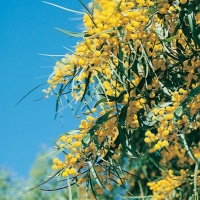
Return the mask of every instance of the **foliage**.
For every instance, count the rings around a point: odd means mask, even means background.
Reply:
[[[42,200],[53,200],[57,199],[62,200],[69,199],[69,197],[68,190],[53,191],[49,192],[44,192],[45,188],[40,189],[38,188],[34,190],[29,191],[29,189],[35,185],[37,185],[46,180],[47,176],[47,174],[52,174],[51,169],[51,158],[49,157],[44,157],[45,158],[38,159],[35,161],[30,171],[29,177],[28,179],[22,178],[17,177],[14,173],[4,167],[0,167],[0,199],[3,200],[35,200],[33,199]],[[72,187],[72,195],[76,200],[77,198],[77,194],[75,186],[73,189]],[[54,182],[51,182],[51,187],[56,188],[60,183],[56,181],[52,181]],[[47,152],[44,153],[44,152],[39,155],[39,157],[43,157]]]
[[[119,192],[120,187],[124,192],[126,196],[139,196],[144,199],[197,199],[200,192],[200,173],[198,169],[200,161],[200,117],[199,113],[200,103],[200,83],[199,79],[200,65],[200,5],[199,0],[158,0],[154,1],[146,0],[93,0],[88,9],[80,0],[86,10],[83,20],[86,30],[80,34],[57,29],[68,35],[82,37],[83,41],[77,44],[74,53],[66,55],[61,61],[57,62],[53,72],[48,79],[49,88],[44,90],[46,97],[53,93],[57,98],[56,113],[63,109],[65,100],[73,108],[71,99],[80,104],[76,113],[86,118],[81,121],[79,128],[65,133],[59,137],[55,144],[58,153],[63,152],[64,158],[54,158],[52,168],[60,174],[62,179],[66,181],[66,187],[75,184],[85,186],[86,190],[84,198],[94,197],[99,200],[103,193],[112,195],[112,188]],[[114,199],[117,195],[110,197]]]

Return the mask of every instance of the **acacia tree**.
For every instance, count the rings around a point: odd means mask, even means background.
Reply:
[[[58,175],[66,183],[65,188],[74,185],[82,185],[87,189],[84,198],[93,197],[98,199],[104,193],[114,199],[117,195],[109,191],[113,189],[120,191],[116,187],[123,189],[126,195],[149,199],[197,199],[200,192],[200,172],[198,168],[200,161],[200,131],[199,127],[200,89],[199,73],[200,69],[200,0],[106,0],[92,0],[88,9],[81,0],[79,1],[86,9],[83,20],[86,30],[80,34],[60,29],[59,30],[71,36],[82,37],[82,42],[78,43],[73,53],[67,55],[58,62],[48,80],[49,87],[44,91],[46,96],[55,95],[57,99],[56,108],[58,113],[65,103],[73,107],[72,100],[79,104],[77,111],[84,118],[76,130],[68,131],[61,135],[54,144],[58,153],[63,153],[63,157],[54,157],[52,168],[56,173],[52,178]]]

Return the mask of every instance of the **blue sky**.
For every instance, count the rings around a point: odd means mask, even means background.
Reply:
[[[38,53],[49,54],[64,54],[68,52],[62,46],[71,48],[81,39],[70,38],[66,35],[56,30],[55,27],[73,31],[78,31],[82,23],[81,19],[82,15],[74,14],[43,3],[41,0],[15,0],[9,1],[5,0],[1,0],[0,5],[0,63],[1,67],[0,78],[0,96],[0,164],[16,172],[18,176],[27,176],[31,166],[36,158],[37,153],[41,151],[43,145],[54,147],[50,137],[54,140],[62,133],[78,126],[78,119],[75,119],[69,109],[64,110],[64,125],[59,118],[54,122],[55,102],[55,97],[38,101],[32,101],[43,96],[41,91],[45,86],[38,89],[25,98],[17,107],[14,107],[18,100],[34,87],[46,81],[47,77],[52,71],[54,64],[59,57],[54,58],[41,56]],[[51,0],[50,2],[75,10],[84,11],[78,0]]]

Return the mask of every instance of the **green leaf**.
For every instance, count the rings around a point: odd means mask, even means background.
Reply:
[[[170,90],[160,81],[159,82],[159,83],[164,93],[170,96],[171,96]]]
[[[125,104],[121,110],[119,117],[119,123],[121,126],[125,126],[125,124],[127,113],[128,108],[129,104],[127,104],[129,103]]]
[[[122,78],[124,74],[125,73],[124,68],[123,60],[124,54],[120,45],[120,42],[119,44],[119,51],[118,55],[119,65],[118,67],[121,77]],[[121,29],[117,30],[120,32]]]
[[[93,18],[92,14],[85,4],[81,1],[83,0],[79,0],[80,2],[86,10],[88,12],[86,12],[90,18],[93,23],[96,28],[97,26]]]
[[[194,97],[199,94],[200,94],[200,85],[198,86],[192,90],[191,91],[189,94],[189,97]]]
[[[183,106],[178,106],[174,113],[174,115],[176,118],[176,119],[180,118],[181,114],[182,116],[183,110]]]
[[[131,68],[135,74],[139,77],[140,75],[139,76],[138,66],[139,64],[137,59],[136,58],[132,64]]]
[[[15,107],[26,97],[35,90],[46,83],[45,81],[44,83],[40,84],[31,90],[27,93],[16,103],[14,107]]]
[[[91,139],[91,135],[87,133],[84,137],[83,136],[82,143],[83,143],[85,147],[90,143]]]
[[[159,104],[158,107],[164,108],[168,106],[173,104],[173,102],[164,102],[166,103]]]
[[[198,47],[199,44],[200,46],[200,40],[198,36],[197,37],[198,31],[199,28],[197,26],[194,14],[193,9],[190,8],[188,12],[186,13],[188,20],[189,26],[191,31],[192,37],[194,41],[195,46]]]
[[[100,125],[107,121],[107,120],[109,116],[113,111],[114,110],[111,110],[109,111],[97,119],[96,124]]]
[[[192,35],[194,35],[194,22],[193,24],[194,20],[194,16],[193,12],[191,12],[187,14],[189,24]]]
[[[92,72],[89,72],[88,76],[85,80],[85,87],[84,92],[80,101],[82,102],[84,98],[88,88],[90,81],[90,77],[91,79]]]
[[[118,97],[107,95],[109,102],[114,102],[112,101],[116,102],[121,103],[124,98],[124,95],[127,94],[127,91],[125,90],[121,92]],[[128,91],[130,91],[135,88],[132,88]],[[104,94],[101,95],[106,96]]]
[[[78,185],[76,187],[77,195],[77,199],[80,200],[80,189]]]
[[[85,33],[80,33],[67,31],[59,28],[54,28],[57,30],[72,37],[79,37],[83,38],[85,35]]]
[[[41,2],[54,6],[67,11],[73,12],[79,14],[83,14],[84,16],[85,13],[74,10],[63,7],[55,4],[43,1]]]
[[[145,82],[145,78],[143,77],[140,81],[137,87],[136,94],[137,95],[141,93],[143,86],[144,88]]]
[[[90,161],[86,162],[89,164],[90,168],[91,171],[94,177],[94,178],[99,186],[104,189],[106,190],[105,186],[104,186],[99,178],[94,166],[92,162]]]
[[[100,104],[104,102],[107,102],[107,98],[106,97],[101,99],[95,103],[94,108],[95,108]]]
[[[121,103],[123,101],[125,93],[126,95],[127,93],[127,91],[125,90],[121,92],[118,97],[117,97],[113,100],[110,101],[115,101],[119,103]]]
[[[83,103],[85,104],[83,108],[81,109],[83,110],[87,107],[88,107],[90,111],[89,104],[90,102],[95,99],[96,95],[98,91],[98,86],[95,87],[93,87],[92,91],[91,89],[92,93],[93,94],[88,94],[89,96],[88,100],[85,102]]]
[[[93,195],[95,199],[96,200],[97,200],[96,194],[92,184],[92,179],[90,174],[89,179],[90,187]]]
[[[103,10],[95,0],[92,0],[92,1],[94,5],[98,10],[102,12]]]
[[[107,121],[109,116],[111,112],[114,112],[111,110],[109,111],[97,119],[95,124],[88,132],[83,138],[82,141],[83,146],[86,147],[90,142],[95,133],[95,131],[97,131],[99,129],[101,125]]]
[[[62,89],[64,85],[62,84],[57,95],[56,103],[56,107],[54,121],[56,119],[58,111],[60,100],[60,98],[62,94]]]
[[[149,123],[148,126],[152,126],[158,122],[159,120],[163,118],[163,116],[158,116],[157,118]]]
[[[69,196],[69,200],[72,200],[72,195],[71,184],[69,179],[69,175],[67,178],[68,186]]]
[[[163,42],[170,42],[176,38],[177,38],[177,35],[174,35],[174,36],[164,39],[159,39]]]
[[[88,12],[91,17],[92,15],[92,14],[85,4],[84,4],[82,0],[79,0],[79,1],[87,11]]]
[[[126,133],[126,129],[121,127],[121,126],[119,123],[118,126],[119,136],[120,142],[121,144],[123,149],[126,151],[127,147],[126,142],[126,135],[125,137]]]
[[[28,191],[30,191],[41,186],[46,183],[50,181],[51,180],[62,171],[62,169],[58,171],[52,176],[43,182],[39,184],[38,185],[33,187],[33,188],[28,189]]]
[[[78,112],[85,97],[87,91],[88,91],[90,80],[92,73],[93,72],[89,72],[89,73],[85,80],[85,86],[83,94],[80,100],[80,102],[75,114],[75,116],[76,116]]]
[[[192,90],[190,92],[188,95],[188,97],[180,104],[175,111],[174,115],[175,114],[176,121],[177,120],[178,120],[183,113],[183,111],[186,107],[187,105],[192,99],[193,98],[200,93],[200,84],[199,86]]]
[[[69,136],[67,135],[73,135],[79,132],[79,129],[74,129],[76,130],[71,130],[66,132],[61,135],[60,136],[54,143],[56,145],[58,145],[59,142],[61,142],[60,139],[63,135]]]
[[[117,8],[117,10],[121,11],[120,7],[122,2],[122,0],[118,3],[118,4],[116,8]]]

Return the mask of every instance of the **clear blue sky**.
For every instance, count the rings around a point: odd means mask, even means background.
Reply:
[[[41,146],[45,144],[53,148],[53,144],[50,139],[51,138],[55,140],[60,134],[66,131],[78,127],[77,119],[74,119],[70,109],[64,110],[64,126],[59,118],[54,122],[55,102],[55,97],[34,102],[33,100],[39,98],[43,95],[41,91],[45,86],[38,89],[26,98],[16,108],[14,106],[18,100],[34,87],[46,81],[47,77],[37,78],[51,74],[55,61],[54,58],[39,56],[38,53],[51,54],[64,54],[68,52],[62,46],[70,47],[74,46],[79,39],[70,38],[66,35],[54,29],[56,27],[68,30],[77,31],[82,23],[81,19],[82,15],[74,14],[43,3],[41,0],[14,0],[10,1],[6,0],[0,0],[0,71],[0,138],[0,165],[3,165],[16,172],[18,176],[27,176],[31,166],[36,157],[37,153],[42,150]],[[50,2],[69,8],[81,11],[83,9],[78,0],[51,0]]]

